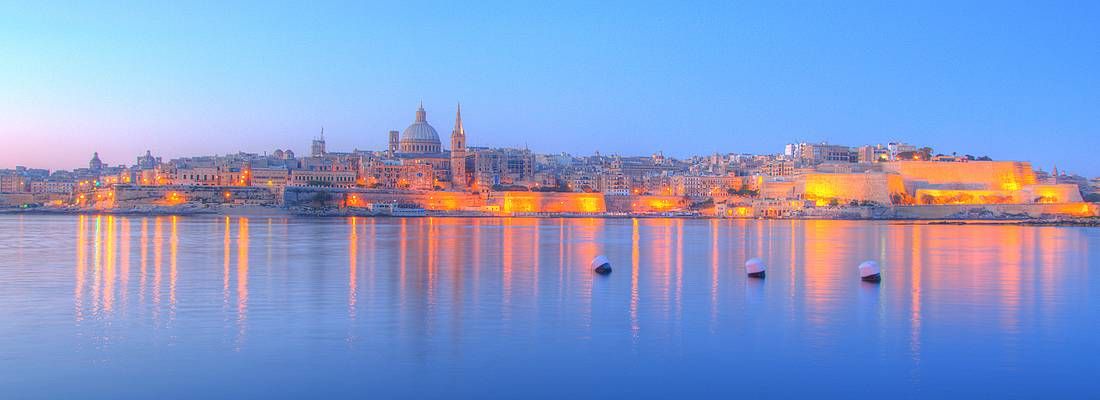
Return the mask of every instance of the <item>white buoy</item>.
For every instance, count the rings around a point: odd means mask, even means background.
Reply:
[[[861,280],[869,282],[880,282],[881,278],[880,269],[877,262],[868,260],[863,262],[858,266],[860,273]]]
[[[591,262],[591,266],[596,273],[603,275],[610,274],[612,270],[609,259],[603,255],[599,255],[594,258]]]
[[[751,258],[745,262],[745,270],[748,276],[754,278],[764,278],[766,273],[766,267],[764,263],[761,259],[757,258]]]

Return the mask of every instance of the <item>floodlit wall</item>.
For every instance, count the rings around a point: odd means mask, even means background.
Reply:
[[[606,195],[605,200],[608,212],[658,213],[662,212],[683,211],[689,207],[682,197],[674,196],[630,195],[626,196]]]
[[[996,190],[951,190],[929,189],[917,189],[915,196],[917,204],[922,205],[953,204],[1017,204],[1027,202],[1022,195],[1022,191]]]
[[[364,189],[312,188],[288,188],[284,194],[285,204],[290,207],[311,207],[315,208],[338,207],[366,207],[373,203],[388,202],[415,204],[431,211],[484,211],[514,214],[535,213],[558,213],[575,214],[617,212],[656,212],[679,211],[687,208],[682,198],[675,196],[616,196],[597,193],[522,192],[518,191],[491,192],[486,198],[478,194],[436,191],[428,192],[404,191],[381,191]]]
[[[1077,186],[1070,184],[1044,184],[1040,185],[1029,185],[1020,190],[952,190],[930,189],[917,189],[915,196],[917,204],[923,205],[944,204],[1012,204],[1045,203],[1049,204],[1060,203],[1079,203],[1083,201]]]
[[[546,192],[494,192],[493,195],[500,204],[500,210],[506,213],[601,213],[607,211],[604,195],[600,193],[568,193]]]
[[[110,189],[95,193],[97,208],[123,208],[152,205],[165,206],[181,205],[187,203],[222,204],[274,205],[278,203],[275,194],[269,189],[258,187],[226,186],[157,186],[117,185]]]
[[[852,201],[871,201],[886,205],[891,203],[891,195],[905,193],[904,184],[900,176],[895,174],[868,173],[835,174],[823,173],[811,173],[800,175],[796,181],[796,192],[809,200],[813,200],[819,205],[827,205],[833,198],[841,202]]]
[[[901,174],[909,193],[914,193],[919,189],[991,190],[1019,190],[1028,185],[1036,185],[1036,177],[1029,162],[1005,161],[936,162],[932,161],[902,161],[882,164],[883,172]]]
[[[1024,202],[1044,203],[1070,203],[1083,202],[1078,185],[1072,184],[1040,184],[1025,186],[1022,191],[1022,196],[1025,196]]]
[[[761,198],[770,199],[787,199],[796,195],[796,183],[792,181],[766,181],[762,180],[758,182]]]
[[[427,210],[440,211],[455,211],[479,209],[485,203],[479,195],[459,192],[448,192],[384,191],[365,189],[309,188],[290,187],[284,192],[284,201],[286,206],[293,207],[312,207],[316,208],[335,207],[352,207],[365,208],[375,203],[391,203],[416,204]]]

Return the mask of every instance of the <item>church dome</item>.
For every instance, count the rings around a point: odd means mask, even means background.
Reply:
[[[409,125],[403,132],[400,137],[399,152],[406,153],[438,153],[442,152],[441,142],[437,132],[426,120],[426,112],[421,104],[416,113],[416,118],[413,124]]]

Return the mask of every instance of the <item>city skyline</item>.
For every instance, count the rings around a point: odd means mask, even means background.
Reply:
[[[241,149],[198,154],[174,154],[170,152],[160,152],[148,147],[143,151],[129,157],[123,156],[114,160],[109,153],[103,153],[97,149],[92,149],[91,153],[106,166],[123,166],[138,165],[132,161],[151,154],[166,160],[238,154],[270,155],[277,151],[288,150],[295,154],[308,156],[313,152],[307,142],[315,143],[318,138],[322,140],[327,151],[336,153],[365,152],[385,152],[389,145],[384,144],[377,148],[352,146],[348,147],[332,146],[328,144],[333,136],[331,130],[326,134],[324,125],[316,132],[301,138],[301,142],[284,147],[274,146],[264,149]],[[695,157],[708,157],[715,154],[726,156],[735,154],[777,156],[784,156],[786,148],[800,144],[817,144],[836,145],[850,148],[853,154],[861,147],[870,146],[879,146],[883,148],[888,144],[899,143],[906,145],[930,146],[934,150],[933,154],[966,155],[996,159],[996,156],[978,151],[944,151],[936,149],[933,144],[919,143],[903,140],[883,141],[871,143],[845,143],[826,141],[813,142],[807,141],[784,142],[777,145],[777,150],[757,153],[726,151],[680,155],[664,154],[664,150],[658,149],[648,153],[631,154],[614,151],[603,151],[596,149],[587,153],[572,153],[564,151],[541,151],[537,149],[530,149],[534,154],[568,154],[574,157],[585,157],[594,155],[633,157],[646,157],[658,154],[677,159],[688,160]],[[43,168],[51,170],[72,170],[84,167],[88,163],[86,158],[72,166],[50,167],[38,165],[17,165],[8,166],[0,165],[0,169],[9,169],[17,167],[34,168]],[[424,122],[432,128],[431,119],[426,117],[424,102],[420,100],[413,123]],[[490,143],[475,143],[466,146],[490,148],[506,148],[529,149],[528,145],[514,146],[503,146]],[[355,137],[373,142],[372,137],[384,138],[384,132],[376,135],[364,134]],[[1053,172],[1072,173],[1079,173],[1053,164]],[[1035,164],[1037,170],[1050,172],[1045,165]],[[445,145],[441,149],[449,153],[453,146]],[[461,114],[461,103],[456,103],[454,107]],[[399,132],[396,127],[387,132],[394,133]],[[457,115],[460,123],[462,115]],[[441,142],[451,143],[449,139]]]
[[[37,3],[0,18],[0,33],[15,40],[0,41],[9,62],[0,67],[0,133],[10,145],[0,148],[0,169],[18,165],[64,170],[82,165],[93,150],[113,164],[151,150],[167,158],[238,151],[259,152],[288,147],[303,150],[322,125],[332,149],[383,149],[386,131],[406,125],[408,109],[423,100],[440,127],[456,102],[464,103],[473,146],[528,147],[541,153],[646,155],[658,151],[677,157],[723,153],[775,154],[788,141],[827,142],[854,146],[898,140],[929,145],[939,152],[984,155],[1094,176],[1100,175],[1090,149],[1100,145],[1097,117],[1100,56],[1087,44],[1100,33],[1095,25],[1100,6],[1047,7],[1029,4],[814,5],[714,4],[669,8],[651,4],[601,5],[422,4],[325,4],[272,9],[261,3],[103,6]]]

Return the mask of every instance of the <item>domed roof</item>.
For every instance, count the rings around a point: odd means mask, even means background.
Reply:
[[[430,124],[426,122],[426,112],[421,104],[416,113],[416,119],[413,124],[409,125],[403,132],[400,139],[403,142],[409,141],[416,142],[423,142],[440,143],[440,139],[437,132]]]

